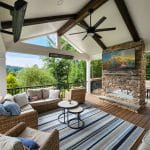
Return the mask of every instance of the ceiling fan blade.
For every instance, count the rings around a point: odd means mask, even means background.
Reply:
[[[71,33],[68,35],[73,35],[77,34],[86,33],[86,31],[84,31],[82,32]]]
[[[100,47],[104,50],[107,48],[106,46],[100,39],[97,35],[98,34],[94,34],[93,38]]]
[[[88,25],[83,19],[82,21],[78,23],[79,26],[86,30],[90,27]]]
[[[95,32],[99,32],[108,31],[116,30],[116,27],[112,28],[108,28],[96,29]]]
[[[83,40],[87,37],[87,33],[82,39]]]
[[[106,17],[104,16],[100,19],[99,20],[94,26],[95,29],[101,24],[105,21]]]
[[[102,38],[99,34],[95,33],[97,37],[101,39]]]

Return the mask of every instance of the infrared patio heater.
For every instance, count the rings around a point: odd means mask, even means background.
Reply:
[[[27,2],[23,0],[18,0],[14,3],[14,7],[3,2],[0,2],[0,7],[2,7],[9,10],[12,17],[12,32],[5,30],[1,28],[0,27],[0,32],[7,34],[13,35],[13,38],[14,42],[17,42],[20,38],[21,33],[24,21],[25,14],[27,6]]]
[[[55,53],[50,52],[49,55],[49,57],[58,58],[69,59],[73,59],[74,57],[75,56],[65,54],[61,54]]]

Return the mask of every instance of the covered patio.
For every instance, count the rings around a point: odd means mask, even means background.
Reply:
[[[150,12],[149,5],[150,7],[150,0],[82,0],[78,1],[70,0],[47,0],[43,1],[31,0],[33,1],[26,0],[27,4],[27,7],[23,25],[20,38],[17,42],[14,42],[14,35],[10,35],[12,28],[12,17],[8,10],[8,6],[14,6],[14,0],[1,0],[0,5],[0,51],[0,96],[4,96],[7,94],[6,75],[6,53],[9,52],[38,55],[43,56],[49,56],[51,53],[60,56],[69,56],[74,59],[86,61],[86,79],[85,84],[86,92],[85,101],[88,106],[82,106],[85,107],[91,107],[91,105],[107,113],[115,116],[132,123],[136,126],[144,129],[140,136],[127,149],[136,149],[139,145],[144,135],[150,128],[150,106],[146,102],[146,88],[145,84],[146,78],[146,62],[145,53],[150,51],[150,34],[149,29],[150,23],[148,19]],[[96,87],[93,91],[91,84],[93,80],[91,77],[91,62],[94,60],[102,60],[104,63],[104,56],[108,54],[113,55],[113,52],[118,52],[123,51],[123,55],[125,50],[134,52],[134,67],[130,65],[130,69],[124,70],[105,70],[104,64],[103,66],[101,87]],[[56,34],[57,39],[56,46],[52,48],[26,43],[25,41],[39,37],[45,36],[52,34]],[[62,46],[60,43],[60,37],[61,37],[74,47],[79,52],[73,52],[62,50]],[[42,115],[39,119],[43,124],[45,123]],[[127,65],[124,62],[121,67]],[[39,123],[39,127],[44,126]],[[111,62],[115,64],[117,62]]]

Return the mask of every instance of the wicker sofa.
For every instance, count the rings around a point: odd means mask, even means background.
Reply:
[[[20,115],[16,116],[0,116],[0,133],[4,133],[16,125],[21,122],[25,122],[27,126],[31,127],[32,128],[37,128],[38,126],[38,114],[36,110],[34,110],[29,104],[23,107]]]
[[[28,88],[27,93],[29,97],[29,103],[34,109],[38,111],[38,113],[42,113],[50,110],[58,108],[57,103],[62,100],[59,98],[60,92],[59,90],[56,90],[48,88],[42,88],[40,89],[29,89]],[[54,97],[49,97],[50,91],[55,91],[59,92],[58,97],[57,96],[53,98]],[[32,101],[32,97],[35,98],[36,96],[36,101],[35,99],[33,100]]]
[[[21,108],[21,114],[17,116],[0,116],[0,133],[4,133],[8,130],[12,128],[12,127],[16,125],[20,122],[25,122],[27,126],[31,127],[32,128],[37,128],[38,126],[38,113],[46,112],[47,111],[57,108],[57,103],[62,99],[58,98],[54,98],[56,99],[49,98],[49,88],[44,88],[46,89],[29,89],[27,92],[27,93],[30,98],[35,97],[37,97],[37,100],[34,100],[34,101],[30,99],[28,103],[28,104]],[[20,99],[19,100],[20,102]]]

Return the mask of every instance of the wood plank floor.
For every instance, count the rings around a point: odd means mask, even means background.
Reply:
[[[112,104],[108,102],[105,102],[91,97],[91,96],[87,98],[86,97],[86,102],[91,104],[100,109],[113,115],[118,117],[135,124],[138,126],[139,126],[145,129],[145,131],[142,137],[138,140],[133,148],[134,149],[136,149],[141,142],[142,138],[144,135],[146,131],[150,129],[150,104],[146,106],[146,108],[142,111],[140,113],[136,113],[128,110],[126,109],[121,108]]]

